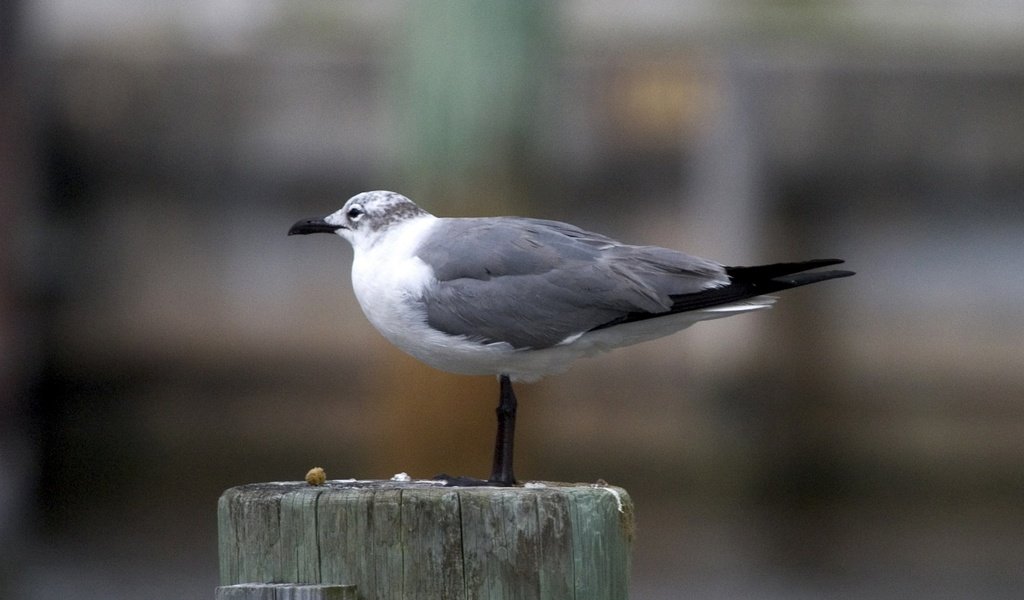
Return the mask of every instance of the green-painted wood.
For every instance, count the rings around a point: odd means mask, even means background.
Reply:
[[[443,488],[427,482],[336,482],[314,487],[305,483],[255,484],[229,489],[221,497],[218,510],[222,585],[249,583],[346,584],[357,586],[357,597],[363,600],[394,600],[414,597],[468,600],[561,598],[618,599],[627,598],[633,523],[633,506],[624,489],[607,486],[556,484],[525,488]]]
[[[407,598],[412,590],[417,597],[445,599],[465,599],[465,590],[463,570],[463,539],[459,492],[451,488],[435,488],[431,489],[402,491],[402,544],[406,551],[403,563],[402,579]]]
[[[367,569],[372,563],[361,560],[365,554],[371,553],[380,561],[386,562],[387,556],[373,544],[373,524],[380,521],[380,515],[374,515],[373,493],[366,493],[362,490],[340,488],[321,496],[318,506],[318,537],[321,556],[333,556],[333,560],[321,561],[321,575],[324,581],[339,581],[364,582],[364,592],[370,597],[378,597],[375,573]],[[394,598],[393,593],[379,597]]]
[[[225,542],[220,545],[221,561],[221,581],[223,585],[256,582],[286,582],[282,561],[286,558],[282,552],[280,522],[280,497],[296,489],[272,484],[242,488],[235,488],[222,495],[218,506],[220,539]]]
[[[399,486],[372,491],[370,497],[373,504],[372,519],[367,525],[370,529],[372,554],[364,553],[359,555],[358,560],[364,564],[361,568],[364,572],[372,574],[376,590],[375,595],[366,595],[365,598],[400,600],[405,599],[403,582],[401,575],[405,558],[405,549],[401,528],[401,507],[403,491]],[[334,535],[337,544],[348,543],[343,538],[344,532],[324,532],[324,535]],[[340,506],[339,510],[349,510],[346,506]],[[357,494],[366,492],[354,490]],[[359,585],[361,581],[357,580],[353,582]]]
[[[633,534],[632,511],[631,504],[627,509],[625,494],[617,495],[620,489],[600,487],[587,490],[576,488],[569,491],[573,498],[571,513],[574,529],[589,529],[589,535],[573,537],[575,566],[575,592],[579,598],[625,598],[628,593],[628,570],[616,569],[617,565],[623,562],[629,564],[630,559],[628,551],[623,549],[620,539],[631,540]],[[620,502],[624,513],[629,510],[628,518],[617,521],[605,520],[594,520],[591,515],[618,509]]]
[[[280,513],[282,568],[282,577],[284,582],[309,583],[316,583],[321,581],[318,533],[317,510],[317,502],[322,490],[315,486],[307,486],[282,495]],[[295,554],[289,554],[292,549]]]

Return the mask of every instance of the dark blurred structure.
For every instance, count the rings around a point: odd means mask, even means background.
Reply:
[[[296,218],[330,212],[359,190],[394,188],[439,214],[514,214],[563,219],[630,241],[672,246],[734,264],[834,255],[846,258],[859,277],[789,293],[771,313],[706,324],[677,336],[596,359],[521,391],[520,475],[543,480],[607,480],[629,489],[638,505],[635,597],[1012,598],[1024,585],[1024,377],[1018,367],[1023,323],[1020,236],[1024,222],[1024,6],[1013,2],[837,3],[828,10],[794,2],[570,2],[478,11],[461,4],[220,2],[85,4],[39,0],[0,8],[0,160],[5,286],[0,293],[0,596],[26,598],[203,597],[216,585],[215,500],[222,489],[241,483],[299,478],[313,465],[338,478],[487,471],[494,381],[436,373],[386,345],[360,314],[347,281],[350,252],[341,241],[285,238]]]

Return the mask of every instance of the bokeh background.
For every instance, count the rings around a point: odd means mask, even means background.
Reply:
[[[438,373],[393,350],[364,320],[348,283],[351,250],[338,238],[284,236],[295,219],[334,212],[351,194],[370,189],[399,190],[440,216],[518,214],[566,220],[629,241],[671,246],[734,265],[840,256],[859,276],[790,292],[771,312],[704,324],[676,336],[582,362],[563,375],[521,387],[517,474],[530,479],[613,482],[631,491],[639,517],[633,588],[634,598],[1019,598],[1024,579],[1024,3],[1012,0],[758,1],[364,2],[221,0],[6,0],[0,9],[0,598],[211,598],[217,581],[215,503],[222,489],[247,482],[301,479],[309,467],[324,466],[331,478],[488,472],[496,381]]]

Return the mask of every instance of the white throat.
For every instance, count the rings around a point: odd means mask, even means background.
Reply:
[[[433,270],[416,255],[416,250],[438,220],[435,216],[427,214],[395,224],[373,235],[365,235],[361,232],[353,232],[351,241],[354,249],[352,272],[353,290],[366,317],[389,341],[402,348],[408,347],[411,337],[417,336],[421,327],[426,327],[424,312],[415,305],[421,300],[424,288],[434,280]]]

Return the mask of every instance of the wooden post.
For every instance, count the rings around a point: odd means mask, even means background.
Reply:
[[[221,584],[274,583],[354,585],[359,600],[422,598],[484,599],[497,598],[556,598],[627,599],[631,544],[634,528],[632,503],[624,489],[603,485],[545,483],[513,488],[477,487],[445,488],[429,482],[363,481],[330,481],[320,487],[301,483],[252,484],[229,489],[220,498],[218,512]]]

